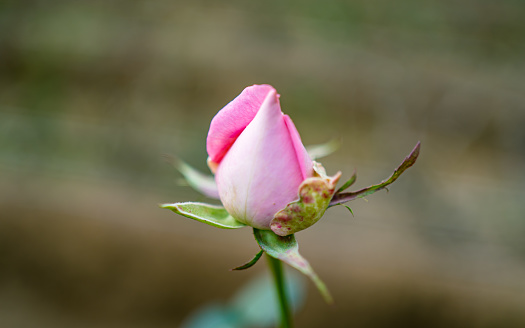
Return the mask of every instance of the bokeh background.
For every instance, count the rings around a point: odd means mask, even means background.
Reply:
[[[306,145],[341,139],[341,150],[321,161],[331,173],[341,170],[347,179],[357,167],[359,188],[385,179],[420,139],[423,148],[418,162],[387,191],[351,203],[355,218],[344,207],[332,208],[318,225],[297,235],[301,250],[334,294],[336,306],[327,306],[310,283],[304,306],[296,315],[297,327],[525,327],[525,7],[523,0],[274,1],[15,1],[0,1],[0,327],[177,327],[193,312],[210,301],[225,302],[246,282],[266,269],[263,261],[244,273],[227,271],[249,259],[259,250],[249,230],[218,230],[158,208],[157,203],[207,199],[180,183],[181,176],[161,156],[166,153],[179,157],[206,173],[205,138],[211,117],[247,85],[268,82],[278,88],[284,113],[291,115]]]

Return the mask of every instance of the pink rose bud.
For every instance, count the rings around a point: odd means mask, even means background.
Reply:
[[[228,213],[239,221],[256,228],[268,230],[275,214],[297,199],[299,187],[304,180],[313,176],[313,164],[302,143],[299,134],[290,118],[281,112],[278,93],[271,85],[254,85],[244,89],[242,93],[217,113],[211,123],[207,139],[208,165],[215,174],[220,199]]]

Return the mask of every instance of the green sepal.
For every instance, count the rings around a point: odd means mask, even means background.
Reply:
[[[354,215],[353,211],[349,206],[342,204],[340,204],[340,205],[345,207],[349,210],[353,217],[354,217]]]
[[[302,182],[298,189],[298,200],[290,203],[283,209],[276,213],[270,224],[271,230],[276,234],[282,236],[290,235],[305,229],[313,225],[322,217],[329,205],[334,194],[337,183],[341,175],[341,171],[332,177],[327,176],[325,171],[321,164],[314,162],[314,177],[308,178]]]
[[[356,179],[356,171],[354,168],[354,171],[352,175],[349,180],[344,183],[336,192],[337,193],[339,193],[347,189],[355,183]]]
[[[192,188],[208,197],[215,199],[219,199],[219,197],[217,185],[213,176],[204,174],[182,161],[179,160],[176,167],[181,173]]]
[[[416,161],[419,155],[420,151],[420,142],[418,142],[412,151],[396,169],[390,177],[378,184],[374,185],[352,192],[335,193],[330,203],[329,207],[337,205],[353,200],[357,198],[361,198],[374,193],[380,190],[384,189],[389,185],[393,183],[404,171],[413,165]]]
[[[219,199],[218,188],[215,181],[214,177],[211,175],[205,174],[194,168],[188,164],[183,161],[176,158],[170,155],[164,155],[164,158],[178,170],[183,176],[185,180],[192,188],[210,198]]]
[[[220,228],[227,229],[236,229],[245,227],[246,225],[238,221],[234,218],[221,206],[207,204],[194,202],[186,202],[184,203],[160,204],[161,208],[169,209],[180,215]]]
[[[269,230],[261,230],[254,228],[254,235],[257,242],[261,248],[263,250],[270,256],[286,263],[310,278],[313,282],[327,303],[331,304],[333,301],[332,297],[326,286],[316,274],[306,259],[301,256],[298,250],[298,245],[293,234],[286,236],[279,236]]]
[[[332,140],[322,144],[308,146],[307,145],[306,150],[310,158],[313,160],[319,159],[327,156],[335,152],[340,146],[340,141],[336,139],[332,139]]]
[[[231,269],[230,271],[244,270],[249,268],[256,264],[263,254],[265,252],[262,250],[259,251],[250,261],[238,267]]]

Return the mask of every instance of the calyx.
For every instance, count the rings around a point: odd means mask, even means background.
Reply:
[[[276,234],[280,236],[286,236],[305,229],[313,225],[321,218],[328,207],[335,192],[337,183],[341,176],[341,171],[331,177],[327,175],[325,169],[320,163],[314,162],[314,176],[306,179],[301,184],[298,189],[298,193],[299,199],[290,203],[283,209],[276,213],[270,225],[271,230]]]

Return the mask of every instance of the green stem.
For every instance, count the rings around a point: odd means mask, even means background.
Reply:
[[[272,257],[267,254],[268,263],[274,277],[276,289],[279,301],[279,305],[281,316],[281,328],[292,328],[293,324],[291,312],[286,293],[286,281],[285,281],[282,263],[281,261]]]

